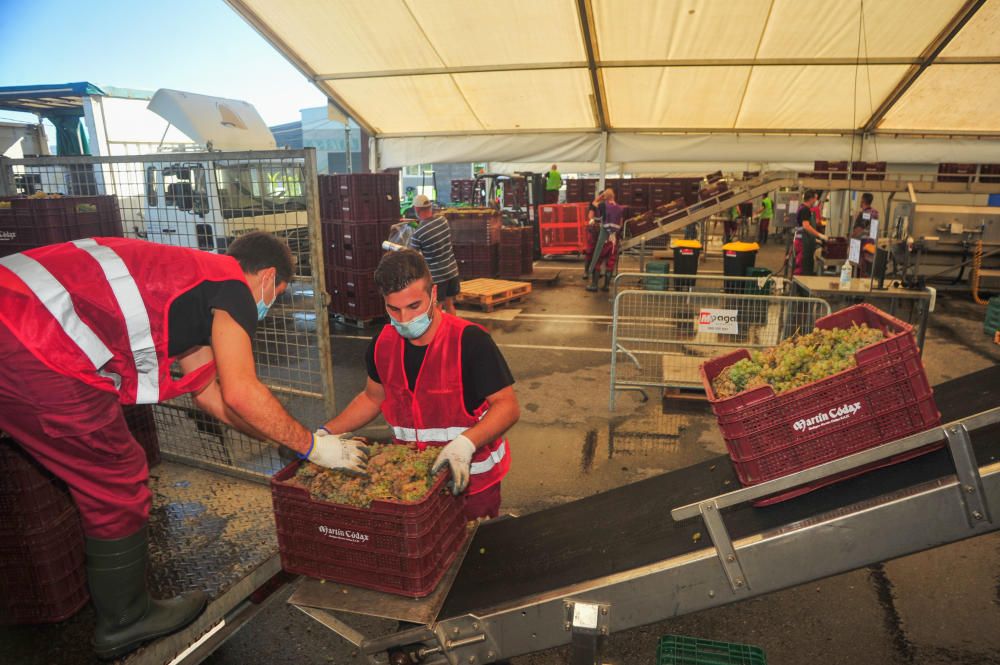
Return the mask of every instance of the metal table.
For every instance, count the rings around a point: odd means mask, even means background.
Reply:
[[[819,298],[832,302],[841,301],[845,306],[860,302],[868,302],[876,306],[879,302],[887,304],[887,312],[893,316],[897,316],[901,301],[909,301],[912,305],[909,323],[916,325],[917,342],[922,352],[930,313],[933,309],[936,292],[932,289],[907,289],[890,285],[881,290],[873,287],[870,278],[852,278],[849,288],[840,289],[838,277],[822,276],[793,276],[793,294]],[[834,310],[842,308],[834,306]]]

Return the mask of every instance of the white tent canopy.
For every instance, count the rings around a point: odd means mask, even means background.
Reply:
[[[433,161],[575,162],[798,161],[879,157],[888,161],[1000,161],[1000,16],[1000,0],[340,0],[331,3],[310,0],[226,0],[330,98],[376,138],[382,167]],[[941,140],[941,136],[963,136],[959,142]]]

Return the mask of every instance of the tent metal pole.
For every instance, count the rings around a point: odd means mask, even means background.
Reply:
[[[864,134],[873,131],[887,114],[919,77],[935,60],[980,8],[986,0],[968,0],[922,54],[920,64],[912,65],[897,86],[884,100],[865,124],[863,128]]]

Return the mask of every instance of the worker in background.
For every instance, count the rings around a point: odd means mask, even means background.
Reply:
[[[861,237],[855,234],[855,230],[863,231],[862,235],[869,235],[872,220],[879,220],[879,211],[873,207],[873,195],[870,193],[864,193],[861,198],[861,207],[855,218],[852,229],[852,237]]]
[[[814,259],[818,241],[825,241],[826,237],[816,228],[816,224],[814,208],[818,199],[817,192],[810,190],[806,192],[804,200],[798,209],[795,232],[793,238],[793,275],[815,275]]]
[[[740,212],[738,206],[734,205],[729,209],[724,222],[724,237],[723,242],[726,244],[734,240],[737,235],[739,227],[739,220]]]
[[[758,243],[762,246],[768,242],[769,227],[774,216],[774,203],[769,193],[765,193],[761,200],[761,208],[755,212],[758,216]]]
[[[851,238],[860,240],[861,244],[860,260],[858,268],[860,277],[870,277],[875,254],[876,242],[871,230],[873,220],[877,221],[880,213],[873,206],[873,195],[869,193],[864,193],[861,198],[861,207],[852,225]]]
[[[737,233],[740,240],[745,240],[753,215],[753,206],[752,202],[748,201],[738,204],[739,212],[738,229]]]
[[[588,202],[587,221],[587,239],[584,254],[585,260],[583,277],[585,281],[590,279],[590,268],[593,261],[593,257],[600,232],[602,219],[598,217],[600,211],[598,206],[595,201]]]
[[[557,169],[557,165],[553,163],[550,169],[546,174],[545,179],[545,192],[544,203],[559,203],[559,193],[563,183],[561,175]]]
[[[430,200],[425,195],[417,195],[414,200],[414,208],[420,225],[410,237],[410,247],[421,253],[429,267],[432,281],[437,290],[440,306],[453,317],[456,313],[454,302],[461,289],[461,281],[452,243],[450,226],[442,215],[435,216]]]
[[[598,278],[603,275],[602,291],[608,291],[611,277],[615,269],[619,248],[620,235],[623,223],[625,208],[616,203],[614,190],[607,187],[592,203],[597,209],[594,219],[599,219],[599,234],[595,244],[594,255],[589,264],[591,280],[585,290],[593,292],[598,291]]]
[[[510,447],[503,434],[519,420],[520,408],[512,386],[514,381],[507,363],[485,329],[436,308],[439,287],[433,284],[427,264],[417,251],[404,250],[384,256],[373,276],[384,299],[389,321],[371,342],[365,356],[368,376],[365,386],[342,412],[325,424],[325,430],[337,434],[358,430],[382,414],[399,442],[416,442],[419,447],[437,446],[441,449],[432,468],[432,474],[448,466],[452,472],[451,489],[455,495],[464,494],[466,519],[497,517],[501,500],[500,485],[510,466]]]
[[[291,416],[257,376],[251,346],[256,327],[292,277],[293,261],[288,245],[268,233],[251,232],[229,245],[228,256],[124,238],[93,238],[41,247],[0,259],[0,427],[52,473],[66,483],[80,511],[86,540],[88,582],[97,617],[93,646],[102,659],[122,656],[149,639],[175,632],[195,619],[206,604],[206,595],[198,590],[165,601],[153,600],[147,590],[148,539],[147,526],[151,502],[145,453],[128,430],[120,404],[152,404],[190,393],[196,406],[218,419],[255,438],[271,440],[322,466],[362,472],[367,451],[322,433],[315,435]],[[183,376],[175,381],[170,368],[176,362]]]

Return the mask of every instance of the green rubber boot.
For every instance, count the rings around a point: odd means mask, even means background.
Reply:
[[[596,292],[598,289],[598,284],[599,274],[596,269],[591,271],[591,282],[587,285],[586,290],[590,292]]]
[[[609,289],[611,277],[610,273],[605,273],[603,276],[603,281],[601,286],[601,290],[606,292],[610,290]]]
[[[87,568],[88,582],[97,617],[93,646],[99,658],[106,659],[117,658],[135,649],[148,640],[172,633],[186,626],[199,616],[207,603],[207,595],[201,591],[190,592],[167,600],[155,600],[150,597],[146,584],[146,572],[148,560],[148,542],[147,527],[143,526],[138,532],[125,538],[110,540],[86,539]]]

